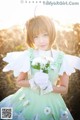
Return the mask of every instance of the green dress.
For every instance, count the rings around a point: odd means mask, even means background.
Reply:
[[[3,99],[0,103],[0,108],[3,107],[11,107],[13,110],[13,116],[12,120],[73,120],[73,118],[71,114],[66,106],[66,105],[60,93],[51,92],[46,94],[40,94],[40,90],[38,89],[32,89],[29,87],[21,87],[17,92]],[[50,51],[45,51],[47,52],[41,51],[39,51],[39,53],[33,49],[30,49],[25,51],[19,52],[14,52],[7,55],[3,60],[7,61],[9,64],[6,69],[7,70],[3,70],[6,71],[10,70],[10,67],[12,67],[11,69],[14,71],[14,75],[17,76],[21,71],[25,72],[28,71],[29,77],[29,79],[33,77],[37,70],[31,67],[31,62],[34,58],[39,56],[40,55],[50,56],[51,55]],[[62,71],[61,69],[65,54],[61,51],[52,50],[53,57],[54,61],[49,69],[48,76],[49,74],[49,79],[51,82],[51,83],[55,85],[58,79],[59,75]],[[22,61],[24,65],[21,67],[24,68],[20,70],[21,66],[20,67],[20,63]],[[13,68],[14,66],[15,64],[17,67],[18,68]],[[26,70],[23,66],[28,67]],[[14,64],[12,60],[12,59],[14,59]],[[11,55],[12,57],[12,58],[10,57]],[[19,64],[19,66],[16,65]],[[51,68],[53,67],[54,69]],[[14,57],[15,55],[15,59]],[[21,57],[21,61],[20,60]]]

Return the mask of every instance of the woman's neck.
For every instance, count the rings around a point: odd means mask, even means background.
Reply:
[[[36,50],[43,51],[49,51],[53,48],[44,49],[41,49],[37,48]]]

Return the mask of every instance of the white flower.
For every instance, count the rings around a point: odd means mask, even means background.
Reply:
[[[51,108],[49,107],[47,107],[44,109],[44,113],[47,115],[49,115],[51,112]]]
[[[51,57],[45,57],[47,61],[52,62],[54,62],[54,59]]]
[[[47,64],[47,60],[43,58],[39,57],[35,58],[34,58],[32,62],[32,65],[37,65],[39,62],[42,66],[43,63],[44,65]]]
[[[23,94],[19,99],[19,100],[23,100],[25,98],[25,94]]]
[[[29,105],[30,101],[28,100],[26,100],[23,104],[23,106]]]
[[[32,66],[34,69],[41,70],[45,73],[48,73],[48,69],[50,66],[52,62],[53,64],[53,60],[54,61],[52,57],[44,56],[42,57],[38,57],[33,59],[32,64]]]
[[[68,112],[66,111],[62,111],[61,114],[61,120],[64,119],[62,120],[67,119],[68,119]]]

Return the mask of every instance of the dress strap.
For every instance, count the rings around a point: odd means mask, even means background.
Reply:
[[[32,48],[30,48],[28,49],[30,57],[30,61],[32,61],[34,57],[34,49]]]
[[[54,61],[52,64],[52,67],[54,67],[56,71],[57,69],[58,73],[63,62],[64,54],[62,51],[58,51],[56,54],[56,58],[55,56]],[[54,56],[53,55],[53,57],[54,57]]]

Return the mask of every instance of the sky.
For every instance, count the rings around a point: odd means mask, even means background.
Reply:
[[[79,14],[80,8],[80,1],[78,0],[74,0],[76,1],[72,0],[72,1],[70,0],[65,1],[65,0],[64,1],[58,0],[48,0],[50,1],[46,0],[0,0],[0,29],[2,29],[10,27],[14,25],[21,25],[25,23],[26,21],[32,17],[36,16],[37,15],[44,15],[48,16],[54,20],[56,20],[60,22],[61,24],[65,24],[78,23],[76,22],[80,23],[80,12]]]

